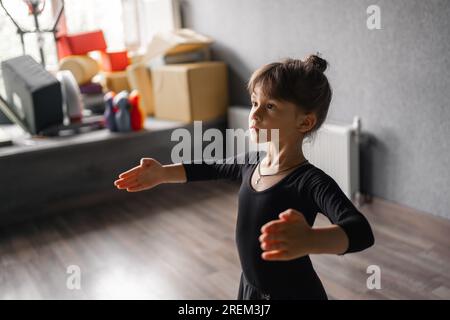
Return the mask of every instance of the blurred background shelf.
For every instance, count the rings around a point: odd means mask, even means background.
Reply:
[[[107,129],[95,130],[67,136],[49,137],[34,137],[23,131],[18,125],[10,124],[0,125],[0,129],[3,131],[5,138],[12,139],[12,144],[4,147],[0,148],[0,157],[13,156],[19,153],[32,152],[54,148],[69,148],[79,144],[94,143],[114,139],[129,139],[135,137],[146,136],[157,131],[172,129],[188,124],[178,121],[172,121],[157,119],[149,116],[146,121],[144,130],[137,132],[121,133],[111,132]]]
[[[14,145],[0,148],[0,168],[2,168],[2,182],[0,186],[0,225],[21,221],[37,216],[60,212],[65,209],[78,207],[87,201],[92,204],[126,195],[115,188],[113,182],[120,173],[138,164],[142,157],[152,157],[164,164],[171,163],[171,150],[179,141],[171,141],[172,131],[177,128],[185,128],[193,134],[193,124],[147,118],[144,131],[124,133],[113,133],[106,129],[83,133],[71,137],[34,138],[24,135],[23,131],[13,126],[1,126],[4,130],[13,136]],[[225,130],[227,120],[223,117],[203,122],[203,129],[214,128]]]

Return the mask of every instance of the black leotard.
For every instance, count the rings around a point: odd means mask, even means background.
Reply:
[[[308,162],[295,169],[274,185],[263,191],[255,191],[251,184],[251,177],[258,163],[262,157],[262,153],[245,153],[229,159],[223,163],[205,163],[183,163],[188,181],[221,179],[242,180],[239,192],[238,213],[236,232],[236,241],[244,278],[251,286],[269,294],[272,298],[317,299],[327,299],[326,293],[316,273],[308,256],[289,261],[266,261],[261,258],[262,251],[259,240],[261,227],[269,221],[278,219],[278,215],[287,209],[291,208],[303,213],[308,223],[312,226],[318,212],[323,213],[333,223],[343,228],[349,238],[349,247],[344,254],[363,250],[373,245],[374,239],[371,228],[367,220],[355,207],[332,178],[321,170]]]

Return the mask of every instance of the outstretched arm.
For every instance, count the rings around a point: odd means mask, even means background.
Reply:
[[[241,178],[241,165],[248,159],[246,153],[238,156],[214,162],[209,162],[203,161],[200,163],[182,163],[166,165],[162,165],[156,160],[152,158],[144,158],[140,160],[140,165],[120,174],[118,179],[114,181],[115,186],[119,189],[127,190],[129,192],[136,192],[146,190],[154,187],[160,184],[167,183],[182,183],[192,181],[222,179],[229,179],[236,180]]]
[[[126,190],[129,192],[136,192],[146,190],[154,187],[160,184],[167,183],[182,183],[187,181],[185,169],[182,164],[161,165],[157,160],[150,158],[142,158],[140,164],[140,165],[120,174],[118,179],[113,182],[118,189]]]

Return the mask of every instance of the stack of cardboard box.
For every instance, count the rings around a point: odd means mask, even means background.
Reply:
[[[150,67],[147,89],[151,88],[150,107],[144,108],[154,114],[155,118],[188,122],[200,120],[210,120],[225,115],[228,103],[227,68],[223,62],[210,61],[210,47],[212,39],[188,29],[182,29],[174,31],[156,34],[147,49],[143,64]],[[130,84],[142,83],[142,80],[133,82],[130,78],[133,78],[131,70],[137,66],[129,66],[129,80]],[[140,87],[140,92],[146,90]]]

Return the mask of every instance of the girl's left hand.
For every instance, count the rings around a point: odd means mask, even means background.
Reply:
[[[286,261],[302,257],[309,254],[311,252],[313,229],[310,227],[303,214],[296,210],[292,209],[288,209],[279,215],[280,219],[271,221],[265,224],[261,229],[261,235],[259,238],[263,252],[262,257],[264,260],[275,261]]]

